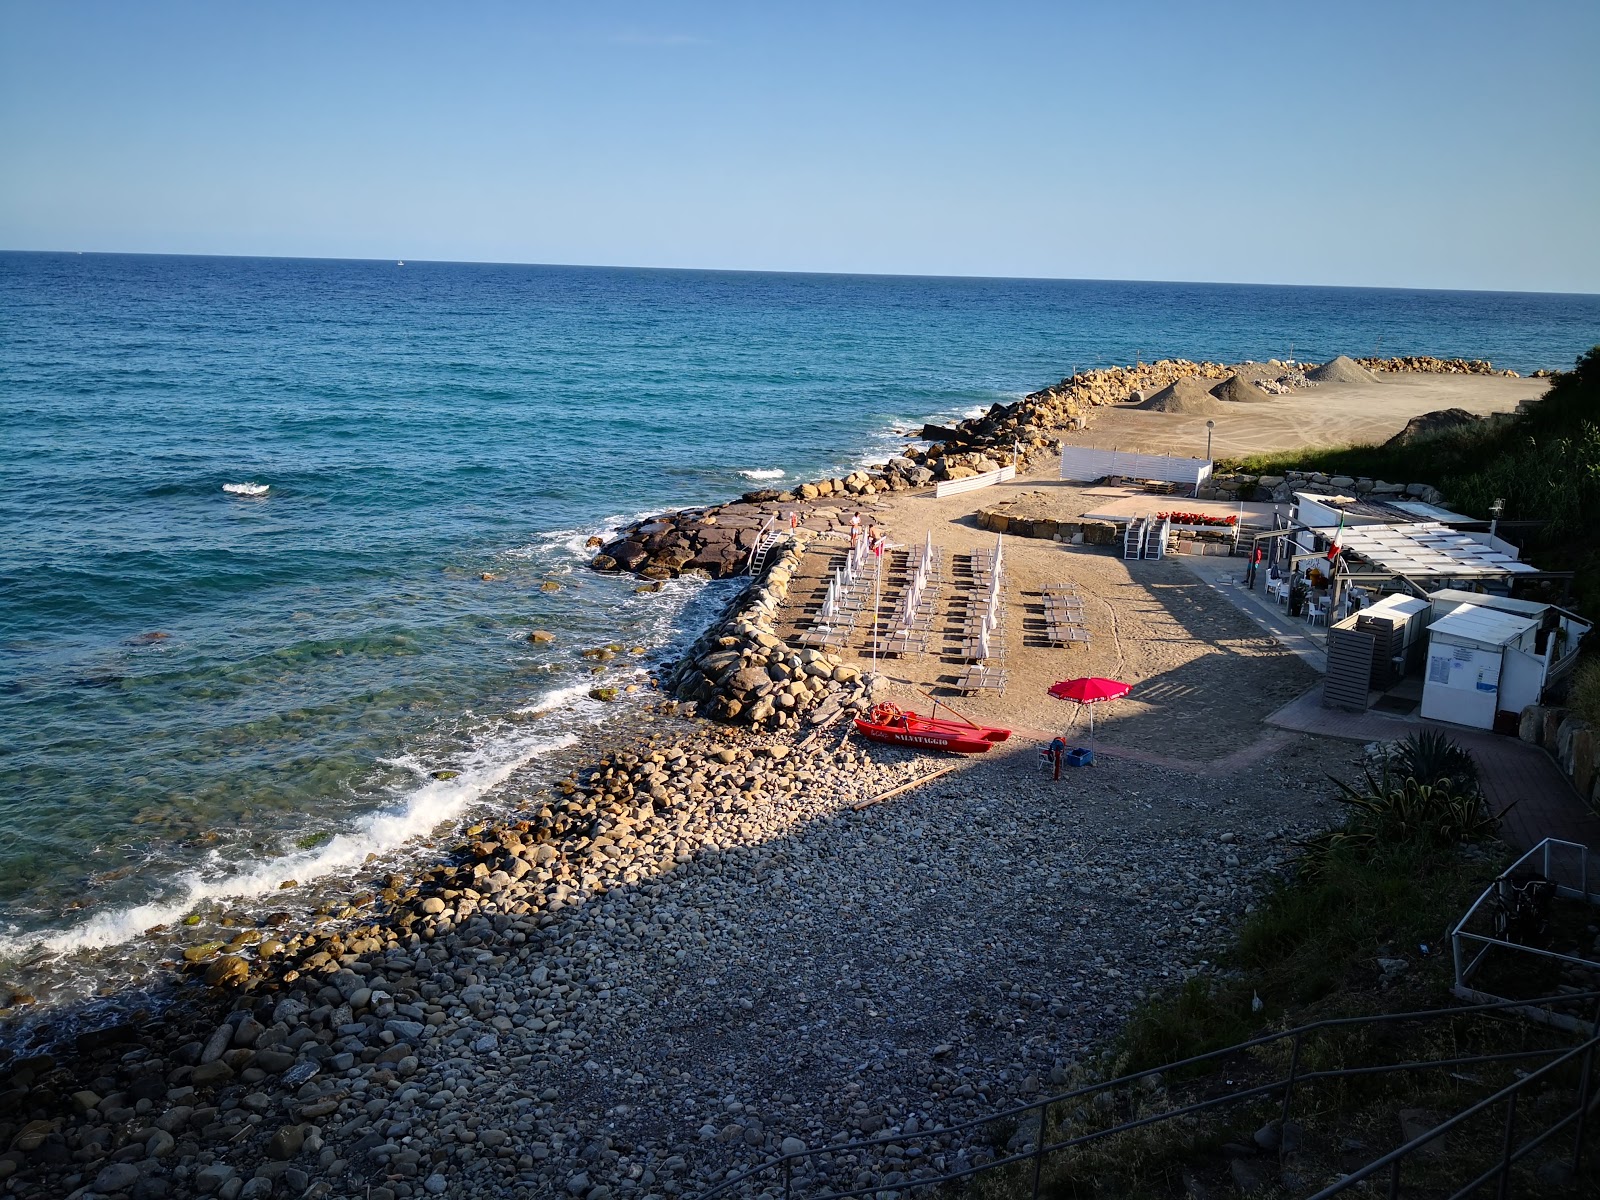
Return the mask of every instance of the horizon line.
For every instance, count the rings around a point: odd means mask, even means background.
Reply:
[[[1455,288],[1407,285],[1337,284],[1226,280],[1140,279],[1115,277],[999,275],[865,271],[669,266],[636,264],[539,262],[490,259],[444,259],[388,257],[348,257],[321,255],[218,253],[186,251],[145,251],[0,248],[0,255],[25,255],[236,259],[291,262],[385,263],[452,266],[456,265],[750,275],[785,275],[842,278],[1058,283],[1099,283],[1229,287],[1306,288],[1365,291],[1428,292],[1471,295],[1513,295],[1600,298],[1600,292],[1489,288]]]

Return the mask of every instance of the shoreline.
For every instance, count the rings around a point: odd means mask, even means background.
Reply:
[[[839,826],[881,838],[919,823],[917,807],[954,805],[970,821],[989,804],[1012,804],[1018,824],[1037,833],[1052,811],[1041,798],[1003,801],[978,785],[1002,783],[1026,797],[1039,790],[1022,746],[963,767],[941,784],[857,816],[847,805],[917,777],[917,757],[890,748],[835,749],[841,725],[867,692],[842,664],[826,663],[827,681],[795,715],[760,734],[682,718],[674,700],[630,703],[569,755],[580,767],[534,793],[531,819],[465,823],[461,842],[431,865],[418,853],[412,875],[366,880],[365,898],[298,929],[265,915],[195,961],[222,993],[174,981],[172,1008],[154,1022],[90,1033],[61,1062],[0,1064],[8,1104],[1,1109],[14,1192],[33,1196],[33,1183],[72,1184],[90,1194],[134,1194],[139,1179],[158,1179],[181,1194],[303,1194],[314,1182],[328,1194],[472,1194],[519,1181],[575,1190],[587,1200],[680,1193],[692,1181],[787,1144],[786,1137],[814,1138],[895,1128],[907,1134],[1001,1106],[998,1097],[1035,1094],[1069,1066],[1061,1053],[997,1082],[979,1056],[944,1093],[949,1109],[938,1116],[888,1104],[825,1129],[796,1119],[747,1115],[801,1100],[707,1109],[699,1134],[668,1139],[638,1162],[612,1148],[586,1153],[601,1125],[657,1142],[625,1102],[568,1136],[557,1104],[598,1089],[592,1046],[628,1019],[643,1021],[672,998],[652,989],[649,973],[621,986],[607,983],[607,956],[585,948],[623,928],[618,954],[673,948],[659,969],[688,971],[720,926],[673,915],[678,891],[707,888],[742,912],[746,894],[828,873],[829,856],[796,858],[784,847]],[[1189,832],[1166,855],[1196,879],[1223,867],[1227,903],[1186,933],[1191,969],[1205,969],[1203,950],[1288,850],[1288,825],[1268,839],[1191,820],[1198,811],[1227,810],[1229,781],[1183,776],[1182,788],[1210,799],[1157,798]],[[524,1089],[497,1127],[403,1115],[387,1124],[359,1115],[383,1098],[382,1112],[416,1113],[415,1080],[433,1072],[446,1084],[463,1056],[483,1065],[477,1076],[507,1087],[529,1072],[578,1081]],[[1067,1044],[1079,1063],[1120,1020],[1134,993],[1163,980],[1150,961],[1107,968],[1094,983],[1138,979],[1137,985],[1080,1010],[1088,977],[1019,1007],[1076,1024]],[[613,727],[644,716],[679,736],[633,743],[594,764],[594,755]],[[968,454],[990,450],[1011,431],[993,411],[952,431],[967,436]],[[920,488],[873,488],[842,491],[846,505],[918,503]],[[700,996],[733,1030],[768,999]],[[1113,755],[1113,768],[1145,791],[1174,773]],[[949,1074],[965,1051],[926,1046],[930,1082]],[[841,1013],[879,1013],[860,977]],[[766,583],[758,580],[706,634],[714,639]],[[1035,441],[1035,476],[1050,466],[1051,430]],[[1290,770],[1283,795],[1313,814],[1322,803],[1296,790]],[[716,992],[715,963],[680,989]],[[895,884],[934,866],[925,857],[904,859]],[[84,1157],[84,1130],[110,1130],[99,1153]],[[413,1150],[423,1125],[456,1132],[428,1138],[429,1151]],[[809,724],[828,697],[837,699],[825,722]],[[1098,957],[1120,962],[1113,938]],[[918,942],[898,966],[916,969]],[[18,1120],[37,1109],[47,1127]],[[833,858],[851,863],[853,850],[835,847]],[[1246,844],[1256,857],[1244,866],[1237,850]],[[714,516],[730,505],[685,511]],[[1269,764],[1295,751],[1268,750]],[[830,876],[848,890],[851,873]],[[129,1157],[135,1142],[152,1153]]]

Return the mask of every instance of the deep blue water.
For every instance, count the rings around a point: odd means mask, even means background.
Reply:
[[[61,946],[110,944],[196,904],[347,866],[430,828],[596,717],[580,648],[619,638],[656,649],[693,625],[717,598],[686,584],[654,597],[582,571],[583,538],[626,514],[717,499],[752,486],[741,470],[815,477],[897,444],[894,430],[1014,397],[1082,367],[1166,356],[1224,359],[1418,353],[1489,358],[1508,368],[1562,367],[1600,337],[1600,297],[1139,283],[821,276],[494,265],[0,253],[0,933],[0,960],[42,934]],[[270,483],[260,500],[224,494],[225,482]],[[534,626],[560,634],[551,648],[525,642]],[[517,712],[554,704],[553,715],[526,723]]]

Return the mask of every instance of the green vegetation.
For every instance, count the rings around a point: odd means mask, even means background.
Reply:
[[[1389,843],[1348,836],[1354,822],[1308,850],[1303,869],[1278,883],[1243,922],[1220,977],[1191,979],[1176,993],[1149,1001],[1131,1018],[1123,1034],[1119,1070],[1138,1071],[1215,1050],[1254,1037],[1292,1013],[1293,1023],[1371,1011],[1381,979],[1378,958],[1408,961],[1404,992],[1425,1007],[1443,1000],[1449,971],[1443,957],[1436,957],[1445,931],[1501,867],[1501,862],[1438,847],[1428,838]],[[1430,956],[1420,957],[1419,946],[1429,945]],[[1263,1010],[1252,1011],[1258,996]]]
[[[1593,724],[1600,725],[1600,659],[1591,659],[1579,667],[1569,688],[1568,702],[1573,711]]]
[[[1451,975],[1447,930],[1511,857],[1502,845],[1482,842],[1492,825],[1483,814],[1472,757],[1448,739],[1425,736],[1409,740],[1369,789],[1347,789],[1350,812],[1340,830],[1308,842],[1300,869],[1286,873],[1245,919],[1216,976],[1195,977],[1138,1008],[1106,1060],[1081,1069],[1074,1085],[1141,1071],[1326,1018],[1448,1007]],[[1039,1194],[1064,1200],[1230,1194],[1245,1186],[1232,1163],[1241,1154],[1269,1196],[1302,1195],[1401,1143],[1400,1112],[1417,1108],[1443,1117],[1511,1082],[1519,1062],[1360,1076],[1305,1085],[1296,1091],[1292,1111],[1294,1148],[1253,1155],[1236,1147],[1274,1129],[1282,1093],[1111,1135],[1045,1161]],[[1414,1025],[1323,1030],[1306,1038],[1297,1061],[1301,1071],[1518,1051],[1571,1044],[1563,1035],[1525,1021],[1476,1017]],[[1074,1107],[1060,1104],[1048,1114],[1048,1141],[1069,1139],[1285,1076],[1291,1052],[1286,1040],[1163,1076]],[[1504,1114],[1498,1109],[1451,1138],[1445,1154],[1408,1161],[1405,1194],[1445,1194],[1489,1163]],[[1569,1179],[1537,1159],[1520,1168],[1513,1193],[1570,1198],[1594,1194],[1600,1154],[1590,1154],[1583,1175]],[[1031,1163],[973,1179],[962,1192],[986,1200],[1016,1200],[1033,1192]],[[1526,1097],[1520,1110],[1525,1129],[1570,1110],[1571,1092],[1556,1088]],[[1558,1156],[1570,1156],[1570,1141],[1559,1141]]]
[[[332,840],[333,835],[331,831],[324,830],[306,834],[295,840],[295,846],[300,849],[307,850],[321,846]]]
[[[1579,357],[1573,370],[1555,376],[1545,398],[1517,417],[1488,420],[1417,438],[1404,445],[1355,445],[1250,456],[1218,465],[1257,474],[1278,474],[1294,468],[1407,482],[1426,481],[1440,488],[1457,511],[1485,520],[1495,499],[1503,499],[1505,521],[1533,520],[1546,522],[1530,535],[1524,548],[1527,560],[1547,570],[1576,571],[1576,593],[1592,605],[1600,603],[1600,533],[1593,521],[1600,508],[1600,345]]]

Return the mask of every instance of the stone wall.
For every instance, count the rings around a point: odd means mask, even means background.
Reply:
[[[810,539],[803,534],[780,543],[763,578],[742,592],[662,679],[662,689],[694,707],[700,717],[771,730],[823,724],[844,710],[858,710],[866,705],[867,687],[859,669],[830,654],[811,649],[791,650],[776,633],[776,616],[788,597],[789,587]]]
[[[1572,781],[1575,788],[1594,811],[1600,814],[1600,737],[1592,724],[1561,706],[1530,705],[1522,710],[1518,727],[1521,740],[1540,746],[1549,752]]]
[[[976,518],[979,527],[991,531],[1021,537],[1049,540],[1073,544],[1110,545],[1116,541],[1119,532],[1115,524],[1103,521],[1061,520],[1043,516],[1031,516],[1001,507],[979,509]]]
[[[1370,370],[1394,373],[1450,373],[1484,375],[1495,375],[1519,379],[1518,373],[1512,370],[1496,370],[1488,360],[1441,359],[1431,356],[1406,356],[1402,357],[1379,358],[1369,357],[1355,360],[1362,366]],[[1535,377],[1547,374],[1539,371]]]
[[[1351,495],[1376,499],[1417,500],[1432,504],[1442,503],[1443,495],[1436,487],[1425,483],[1395,483],[1378,479],[1293,470],[1280,475],[1255,475],[1244,473],[1214,474],[1199,490],[1198,498],[1214,500],[1243,500],[1266,503],[1290,503],[1296,491],[1322,495]]]

